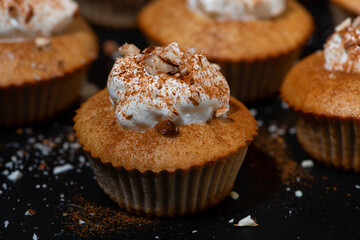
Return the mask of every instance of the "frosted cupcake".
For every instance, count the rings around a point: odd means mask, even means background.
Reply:
[[[353,18],[357,15],[360,15],[360,0],[330,0],[330,8],[335,25],[339,24],[343,21],[348,18]]]
[[[135,28],[137,24],[136,23],[136,18],[139,11],[146,3],[150,2],[150,0],[77,0],[79,3],[81,8],[80,9],[81,14],[88,20],[93,23],[98,25],[110,28]]]
[[[312,157],[326,164],[338,168],[360,172],[360,18],[356,18],[353,23],[348,19],[336,28],[335,32],[326,42],[324,51],[320,51],[311,55],[300,62],[290,71],[286,78],[281,90],[282,99],[298,112],[298,116],[296,124],[297,130],[297,137],[304,150],[308,152]]]
[[[14,0],[0,1],[0,73],[1,77],[0,82],[0,126],[15,126],[27,124],[39,123],[60,113],[76,101],[81,84],[86,75],[87,68],[97,55],[97,41],[91,29],[81,18],[77,17],[78,7],[76,3],[70,0],[55,0],[51,1],[41,0],[30,0],[26,1]]]
[[[107,195],[123,209],[141,215],[161,217],[170,217],[187,215],[203,211],[220,203],[231,190],[249,145],[256,133],[256,122],[245,106],[234,98],[230,97],[228,84],[217,68],[210,64],[204,55],[197,53],[192,49],[182,51],[173,43],[164,47],[150,47],[141,52],[133,45],[125,45],[120,50],[126,56],[116,61],[109,75],[108,88],[101,91],[82,105],[74,119],[76,135],[87,153],[99,185]]]
[[[146,36],[152,43],[162,45],[176,41],[182,49],[193,47],[203,52],[211,62],[217,62],[221,67],[221,71],[229,83],[232,95],[243,101],[252,101],[269,97],[277,92],[286,73],[298,57],[303,47],[313,32],[313,21],[309,13],[299,4],[295,1],[275,0],[221,0],[217,1],[203,0],[157,0],[147,5],[139,14],[139,27]]]

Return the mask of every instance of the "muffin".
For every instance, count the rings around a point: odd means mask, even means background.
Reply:
[[[74,128],[79,141],[87,155],[95,173],[99,185],[107,195],[123,209],[141,215],[160,217],[169,217],[182,216],[201,212],[218,204],[226,197],[233,187],[237,174],[246,154],[247,148],[257,131],[256,121],[243,104],[229,95],[229,88],[225,79],[217,69],[209,63],[204,55],[196,53],[192,48],[184,52],[180,50],[175,42],[164,47],[149,47],[142,52],[133,45],[124,45],[120,50],[126,56],[116,61],[109,75],[108,88],[101,91],[80,106],[74,119],[75,123]]]
[[[348,18],[353,18],[357,16],[355,15],[360,15],[360,0],[330,0],[330,9],[332,14],[333,20],[335,25],[339,24],[343,21]]]
[[[202,51],[211,62],[215,62],[221,66],[221,71],[229,83],[232,95],[243,101],[251,101],[263,99],[276,93],[280,87],[286,73],[298,57],[302,48],[310,37],[313,31],[313,20],[309,13],[299,4],[293,0],[286,1],[280,0],[241,1],[227,0],[212,1],[208,0],[158,0],[150,3],[139,14],[139,27],[151,43],[162,45],[177,41],[182,49],[193,47]]]
[[[83,80],[86,76],[86,72],[90,64],[97,56],[97,40],[93,32],[83,19],[76,17],[78,9],[77,4],[70,0],[55,0],[51,1],[41,0],[30,0],[26,1],[12,0],[0,1],[0,73],[1,77],[0,82],[0,126],[17,126],[42,122],[62,112],[77,100],[79,90]]]
[[[298,141],[307,153],[319,161],[328,165],[346,170],[352,170],[356,172],[360,172],[360,62],[360,18],[357,18],[352,24],[350,19],[346,21],[336,28],[335,32],[328,40],[325,45],[325,50],[317,52],[304,59],[291,69],[287,76],[281,89],[281,95],[284,101],[288,103],[297,113],[297,119],[296,124]]]
[[[77,0],[80,6],[80,13],[88,20],[92,23],[105,27],[112,28],[121,28],[125,29],[132,28],[136,28],[136,19],[138,12],[144,5],[151,0]]]

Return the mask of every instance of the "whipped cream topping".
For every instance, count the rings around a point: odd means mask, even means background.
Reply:
[[[72,0],[0,0],[0,37],[14,38],[18,37],[41,36],[50,36],[54,34],[59,33],[66,29],[72,22],[78,11],[78,5]]]
[[[325,68],[328,70],[351,72],[356,73],[360,73],[360,17],[358,17],[351,23],[351,19],[347,19],[342,23],[336,27],[334,34],[330,36],[326,43],[324,47],[325,64]]]
[[[278,16],[285,11],[286,7],[286,0],[188,0],[187,3],[189,9],[201,15],[209,17],[218,20],[222,21],[229,20],[247,20],[266,19]]]
[[[179,125],[186,125],[194,123],[203,123],[215,117],[224,117],[229,109],[229,101],[230,95],[229,87],[223,75],[219,72],[217,68],[210,63],[202,53],[195,53],[195,49],[189,49],[184,52],[179,49],[177,43],[173,43],[163,47],[150,47],[146,49],[141,53],[134,45],[127,44],[120,48],[120,52],[129,54],[122,58],[118,58],[110,72],[107,84],[111,102],[116,106],[116,117],[121,126],[125,129],[143,131],[153,127],[159,122],[168,119]]]

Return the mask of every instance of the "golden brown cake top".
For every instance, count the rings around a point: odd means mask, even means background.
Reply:
[[[343,118],[360,119],[360,74],[356,73],[348,73],[344,71],[330,71],[325,68],[324,53],[321,51],[313,54],[301,61],[290,70],[281,88],[281,98],[293,108],[300,111],[321,116]]]
[[[199,15],[189,10],[186,4],[186,0],[158,0],[152,2],[141,11],[139,17],[139,26],[141,29],[150,40],[161,45],[165,45],[174,41],[179,43],[180,47],[184,49],[193,47],[198,50],[202,50],[209,60],[250,61],[275,57],[289,52],[296,49],[305,44],[313,31],[313,20],[309,13],[299,4],[295,1],[291,0],[287,1],[287,7],[284,13],[277,17],[266,20],[242,21],[219,21]]]
[[[82,105],[74,119],[75,123],[74,128],[80,144],[84,145],[84,150],[91,153],[92,157],[99,158],[105,163],[110,163],[115,167],[123,167],[127,169],[138,169],[141,173],[150,170],[156,172],[164,170],[173,171],[176,169],[186,169],[192,166],[200,166],[207,162],[215,161],[226,157],[237,152],[241,148],[245,148],[250,142],[256,134],[256,121],[244,105],[234,98],[230,99],[230,110],[228,114],[228,118],[215,118],[207,123],[179,126],[179,134],[174,137],[166,137],[160,134],[153,128],[149,129],[144,132],[125,130],[119,125],[114,114],[114,106],[110,103],[108,91],[105,88]]]
[[[329,0],[332,2],[342,8],[351,13],[358,15],[360,15],[360,0]]]
[[[62,34],[52,36],[48,38],[38,37],[29,39],[25,41],[0,41],[0,87],[7,87],[13,85],[21,85],[25,83],[35,83],[38,81],[44,81],[63,76],[89,64],[97,57],[98,52],[97,39],[93,32],[83,19],[78,17]]]

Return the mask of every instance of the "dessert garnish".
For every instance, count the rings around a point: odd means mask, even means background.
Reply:
[[[204,123],[213,118],[225,117],[229,109],[229,88],[227,82],[216,66],[210,63],[202,53],[196,53],[195,49],[188,49],[183,52],[179,48],[176,42],[163,47],[149,47],[141,52],[135,45],[127,44],[120,47],[118,52],[125,56],[116,60],[108,79],[108,88],[111,101],[116,108],[116,116],[119,123],[126,130],[144,131],[157,125],[156,130],[166,136],[178,134],[178,126],[199,123]],[[160,126],[165,129],[159,131]]]

